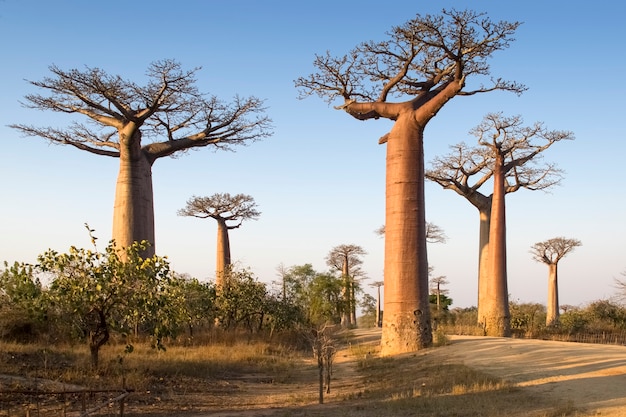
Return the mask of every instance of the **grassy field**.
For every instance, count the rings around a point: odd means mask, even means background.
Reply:
[[[164,352],[139,344],[132,353],[125,354],[123,345],[105,346],[101,356],[101,367],[96,371],[89,370],[89,351],[83,346],[44,346],[1,343],[0,351],[1,390],[62,389],[81,387],[92,389],[129,389],[133,391],[126,401],[125,416],[199,416],[219,412],[221,416],[440,416],[487,417],[516,416],[553,417],[582,415],[569,404],[548,398],[539,398],[522,389],[459,364],[443,362],[426,351],[392,357],[378,358],[376,341],[360,340],[347,333],[338,337],[331,389],[323,404],[318,404],[318,370],[311,352],[294,348],[292,344],[244,338],[171,346]],[[17,415],[25,400],[21,397],[22,404],[0,404],[0,415]]]

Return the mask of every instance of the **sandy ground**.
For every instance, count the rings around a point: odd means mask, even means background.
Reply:
[[[570,402],[578,411],[578,416],[626,417],[626,347],[622,346],[572,343],[521,339],[463,336],[449,336],[451,343],[447,346],[426,350],[423,354],[440,356],[442,361],[465,364],[470,367],[504,379],[526,390],[535,390],[539,396],[547,395],[562,402]],[[289,394],[277,392],[275,384],[268,386],[268,393],[274,400],[273,409],[236,410],[191,414],[196,417],[227,417],[294,416],[320,416],[341,415],[341,409],[333,411],[333,404],[341,408],[340,396],[347,390],[353,389],[359,377],[355,369],[355,357],[349,354],[349,348],[337,353],[334,365],[337,369],[332,395],[328,398],[329,403],[319,407],[314,401],[283,408]],[[380,329],[356,330],[357,338],[352,341],[354,345],[378,344],[380,339]],[[303,383],[298,390],[314,393],[316,389],[315,383]],[[254,388],[250,387],[250,391],[256,391],[256,400],[259,394],[258,385]]]
[[[575,406],[584,409],[591,415],[611,416],[613,417],[626,416],[626,346],[558,342],[534,340],[461,336],[452,336],[450,345],[434,350],[431,354],[442,355],[452,362],[462,363],[468,366],[505,379],[519,386],[545,393],[564,400],[571,400]]]
[[[548,396],[562,403],[571,403],[580,416],[626,417],[626,346],[572,343],[519,339],[461,336],[449,336],[450,345],[421,351],[422,355],[433,355],[443,362],[458,363],[506,380],[514,385],[537,393],[537,399]],[[332,391],[324,405],[317,404],[317,377],[313,357],[307,370],[294,375],[288,384],[268,383],[265,378],[254,376],[200,386],[186,393],[187,389],[175,389],[168,400],[177,404],[173,407],[155,401],[153,395],[134,393],[135,401],[129,407],[129,415],[160,417],[209,417],[341,416],[347,415],[345,398],[347,394],[358,392],[363,383],[356,369],[357,358],[369,345],[378,346],[380,339],[380,329],[354,330],[355,337],[350,339],[351,344],[338,351],[335,359]],[[355,415],[376,416],[375,410],[357,410]],[[144,404],[140,411],[136,408],[140,403]]]

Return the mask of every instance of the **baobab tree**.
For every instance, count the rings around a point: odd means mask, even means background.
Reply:
[[[314,62],[317,72],[295,80],[302,98],[315,94],[331,103],[338,99],[344,103],[336,107],[359,121],[384,118],[394,122],[392,129],[378,141],[387,145],[386,168],[386,228],[384,273],[385,291],[381,354],[386,355],[417,350],[432,345],[432,334],[429,305],[424,186],[423,132],[428,122],[453,98],[500,90],[521,93],[526,87],[497,78],[480,85],[480,78],[491,75],[488,60],[496,51],[506,49],[520,22],[493,22],[482,13],[471,11],[443,10],[441,15],[419,15],[400,26],[392,27],[388,40],[363,42],[344,56],[316,55]],[[477,79],[478,85],[468,84],[471,79]]]
[[[481,301],[484,305],[482,310],[484,315],[478,319],[483,323],[486,336],[510,336],[510,317],[508,297],[506,240],[506,215],[505,200],[506,190],[509,185],[507,173],[516,178],[520,178],[524,181],[537,175],[531,162],[536,161],[541,153],[559,141],[573,139],[573,133],[566,131],[549,131],[540,123],[525,127],[520,116],[506,117],[499,112],[486,115],[483,122],[470,132],[478,138],[478,145],[486,149],[491,159],[490,169],[492,173],[493,192],[491,198],[490,222],[488,243],[487,270],[485,286],[487,294]]]
[[[382,325],[381,314],[381,292],[380,288],[384,285],[384,281],[376,281],[370,284],[370,286],[377,288],[376,307],[376,327],[381,327]]]
[[[449,290],[442,287],[450,283],[445,276],[438,276],[430,279],[430,289],[431,293],[435,295],[436,299],[437,310],[440,311],[441,301],[441,296],[448,294]]]
[[[488,281],[489,234],[491,221],[492,193],[483,193],[479,190],[493,177],[495,156],[492,147],[480,145],[472,147],[462,142],[451,147],[451,151],[448,155],[435,158],[431,164],[431,168],[426,171],[426,178],[441,185],[445,189],[453,190],[478,209],[479,217],[478,291],[478,323],[483,325],[490,292]],[[505,194],[516,192],[521,189],[534,190],[546,190],[558,184],[562,178],[562,172],[555,164],[543,162],[540,154],[533,155],[528,153],[525,143],[512,143],[517,149],[512,148],[504,167],[506,182],[504,189]],[[555,142],[547,140],[548,147]],[[535,148],[541,152],[546,149]]]
[[[251,196],[243,194],[237,194],[232,196],[228,193],[217,193],[207,197],[202,197],[194,196],[188,200],[186,206],[178,211],[178,216],[187,216],[201,218],[211,218],[217,221],[217,225],[216,288],[221,291],[227,282],[227,277],[231,267],[231,256],[229,234],[229,230],[239,228],[242,224],[244,220],[257,220],[261,213],[257,210],[257,206],[254,200]]]
[[[582,245],[581,240],[561,237],[557,237],[541,242],[535,243],[531,248],[530,252],[535,260],[549,266],[548,291],[546,325],[549,326],[557,324],[559,320],[558,275],[558,262],[565,256],[576,248]]]
[[[152,167],[157,159],[182,153],[190,149],[205,147],[224,150],[269,136],[271,121],[265,114],[263,101],[255,97],[236,97],[229,103],[197,91],[195,75],[199,68],[184,71],[178,62],[171,60],[154,61],[148,68],[146,84],[140,85],[118,76],[110,75],[98,68],[62,70],[55,65],[48,67],[53,76],[29,83],[47,93],[26,95],[25,107],[87,117],[89,124],[75,122],[64,128],[41,127],[19,124],[10,125],[27,136],[39,136],[54,144],[69,145],[92,154],[120,159],[114,204],[112,237],[119,249],[129,247],[133,242],[146,241],[150,243],[144,256],[151,257],[155,251]]]
[[[349,244],[343,244],[332,248],[326,258],[327,265],[341,272],[343,283],[342,295],[345,302],[345,307],[342,314],[341,321],[342,326],[347,327],[356,326],[356,302],[357,278],[363,274],[359,266],[363,263],[361,256],[367,253],[363,248],[357,245]]]

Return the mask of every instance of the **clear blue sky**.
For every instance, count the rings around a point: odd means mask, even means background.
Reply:
[[[443,7],[484,11],[494,20],[524,21],[511,47],[492,56],[492,74],[525,84],[530,88],[521,98],[503,92],[453,99],[426,128],[426,160],[448,152],[448,145],[474,140],[468,133],[489,111],[522,116],[528,125],[541,120],[549,129],[574,131],[576,141],[556,144],[544,157],[566,171],[563,183],[549,194],[522,190],[507,197],[509,291],[513,301],[546,303],[548,268],[532,259],[528,249],[534,243],[558,236],[580,239],[584,243],[559,264],[561,304],[578,305],[615,295],[614,281],[626,268],[626,162],[624,54],[626,4],[613,1],[578,2],[531,0],[520,2],[456,1],[424,2],[399,0],[386,5],[379,1],[159,1],[110,2],[0,0],[0,137],[2,141],[0,225],[0,260],[32,262],[48,248],[66,252],[70,245],[90,246],[84,223],[95,229],[102,249],[110,238],[117,160],[88,154],[69,147],[51,146],[41,138],[24,138],[6,126],[12,122],[60,127],[67,121],[54,114],[21,108],[19,100],[34,89],[24,80],[41,80],[52,63],[63,69],[97,67],[140,83],[150,61],[173,57],[186,68],[203,67],[198,73],[198,87],[227,101],[236,94],[264,98],[276,130],[272,137],[228,153],[204,149],[155,163],[153,172],[155,199],[157,253],[168,256],[174,271],[212,280],[215,263],[215,222],[175,215],[191,196],[228,192],[253,195],[263,215],[231,232],[232,258],[267,283],[277,279],[276,267],[311,263],[317,271],[326,271],[325,255],[338,244],[360,244],[367,252],[363,266],[370,279],[363,284],[372,295],[368,282],[382,280],[384,241],[373,232],[384,223],[384,147],[376,143],[392,124],[386,120],[359,122],[314,96],[300,102],[293,81],[312,72],[314,53],[342,55],[362,41],[385,39],[385,32],[419,14],[438,13]],[[433,184],[427,184],[427,219],[444,229],[449,243],[429,245],[429,258],[435,275],[446,275],[455,307],[475,306],[477,293],[478,213],[466,200]]]

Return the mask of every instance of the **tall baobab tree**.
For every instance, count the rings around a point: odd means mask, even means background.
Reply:
[[[484,194],[479,191],[493,177],[495,156],[491,147],[479,145],[473,148],[462,142],[451,147],[452,151],[448,155],[435,158],[426,173],[426,178],[441,185],[445,189],[453,190],[478,209],[479,215],[478,295],[478,323],[484,326],[484,319],[490,291],[488,284],[489,233],[491,221],[492,194]],[[509,155],[505,169],[506,184],[504,190],[505,194],[516,192],[521,189],[534,190],[546,190],[558,184],[562,178],[562,171],[551,163],[543,163],[539,154],[529,159],[525,143],[518,146],[522,152],[515,150]],[[548,140],[548,145],[554,143]]]
[[[231,256],[229,236],[229,230],[239,228],[242,224],[244,220],[257,220],[261,213],[257,210],[257,206],[254,200],[251,196],[243,194],[237,194],[232,196],[228,193],[217,193],[208,197],[202,197],[194,196],[188,200],[186,206],[182,209],[178,211],[178,215],[202,218],[211,218],[217,221],[217,245],[216,268],[216,289],[221,290],[227,282],[227,276],[230,271],[231,263]]]
[[[356,326],[356,295],[357,285],[356,278],[363,274],[359,266],[363,263],[361,256],[367,253],[363,248],[357,245],[349,244],[343,244],[332,248],[326,258],[327,265],[337,270],[341,271],[343,283],[342,295],[345,302],[345,307],[342,314],[341,321],[342,326],[347,327],[351,327]]]
[[[582,245],[581,240],[561,237],[557,237],[541,242],[535,243],[531,248],[530,252],[536,261],[546,264],[549,268],[548,291],[546,325],[549,326],[557,324],[559,320],[558,276],[558,262],[565,256],[576,248]]]
[[[455,96],[467,96],[499,90],[521,93],[526,87],[497,78],[480,85],[480,79],[491,75],[488,60],[496,51],[506,49],[520,22],[493,22],[482,13],[471,11],[443,10],[441,15],[419,15],[400,26],[392,27],[388,40],[363,42],[344,56],[316,55],[314,62],[317,72],[295,80],[302,98],[315,94],[332,104],[337,98],[344,101],[338,108],[359,121],[384,118],[394,122],[392,129],[378,141],[387,145],[386,168],[386,227],[384,272],[385,290],[381,354],[386,355],[417,350],[432,345],[432,333],[429,304],[425,214],[423,133],[428,122]],[[478,84],[468,84],[475,78]]]
[[[271,122],[266,115],[262,100],[254,97],[244,98],[236,97],[230,104],[197,91],[195,75],[199,68],[184,71],[178,61],[162,60],[153,63],[148,67],[146,84],[139,85],[121,77],[110,75],[98,68],[63,70],[55,65],[48,67],[53,76],[29,83],[47,93],[25,95],[26,107],[86,117],[92,125],[76,122],[64,128],[41,127],[19,124],[10,125],[27,136],[39,136],[54,144],[69,145],[92,154],[120,159],[114,204],[112,237],[119,248],[130,247],[133,242],[146,240],[152,245],[145,250],[144,256],[151,257],[155,251],[152,167],[157,159],[181,153],[192,148],[211,147],[224,150],[269,136]]]
[[[506,219],[505,196],[508,185],[507,173],[511,172],[512,177],[530,178],[536,175],[531,165],[527,165],[557,141],[573,139],[572,133],[567,131],[548,131],[541,122],[530,126],[523,126],[521,116],[505,117],[499,113],[487,114],[483,120],[472,132],[478,139],[478,144],[488,150],[491,160],[493,190],[491,201],[487,271],[485,286],[487,294],[482,301],[484,305],[482,321],[487,336],[510,336],[510,317],[508,296],[506,239]]]

